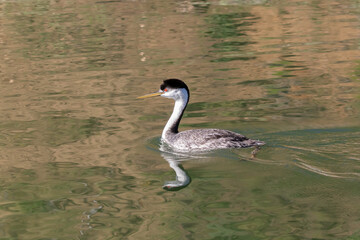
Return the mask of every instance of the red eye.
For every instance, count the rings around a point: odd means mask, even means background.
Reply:
[[[166,88],[165,87],[164,92],[167,92],[169,90]]]

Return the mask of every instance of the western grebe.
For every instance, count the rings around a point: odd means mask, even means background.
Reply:
[[[175,103],[173,112],[163,130],[161,139],[175,150],[182,151],[204,151],[229,148],[240,148],[255,147],[253,154],[254,156],[259,147],[265,144],[264,142],[250,139],[240,134],[228,130],[216,129],[196,129],[179,132],[178,128],[185,109],[189,101],[190,93],[186,84],[182,81],[178,79],[168,79],[163,81],[158,92],[142,96],[137,98],[145,98],[157,96],[174,99]]]

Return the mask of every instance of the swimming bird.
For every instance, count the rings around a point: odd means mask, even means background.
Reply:
[[[140,99],[159,96],[176,100],[175,101],[174,108],[172,113],[162,132],[161,140],[175,150],[184,152],[193,151],[206,151],[218,149],[235,148],[241,148],[256,147],[252,154],[254,156],[260,146],[266,143],[262,141],[249,139],[243,135],[232,131],[220,129],[195,129],[179,132],[178,129],[179,125],[190,98],[190,92],[188,87],[182,80],[176,79],[168,79],[163,81],[158,92],[138,97]]]

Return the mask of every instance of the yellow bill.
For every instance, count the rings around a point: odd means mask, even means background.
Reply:
[[[146,98],[158,96],[164,93],[162,92],[157,92],[155,93],[149,94],[138,97],[137,98],[137,99],[141,99]]]

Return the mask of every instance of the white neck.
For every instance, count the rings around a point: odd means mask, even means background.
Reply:
[[[169,134],[174,134],[178,133],[178,126],[182,117],[183,112],[187,105],[189,97],[187,92],[185,89],[181,89],[180,92],[175,99],[175,103],[172,115],[171,116],[166,124],[162,133],[162,139],[166,140],[166,136]]]

